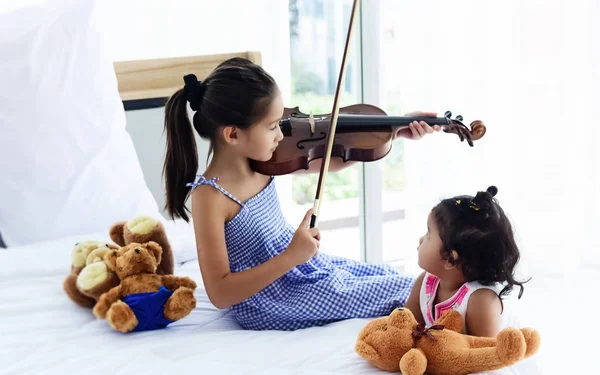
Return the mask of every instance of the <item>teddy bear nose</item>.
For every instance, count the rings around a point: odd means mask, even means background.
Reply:
[[[140,254],[140,250],[139,249],[135,249],[136,254]]]

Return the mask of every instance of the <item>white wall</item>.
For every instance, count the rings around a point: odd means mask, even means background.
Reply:
[[[126,112],[127,130],[131,135],[139,158],[146,182],[157,202],[160,209],[164,211],[165,200],[162,176],[162,166],[164,162],[165,150],[165,139],[163,135],[164,108],[157,108],[151,109]],[[196,137],[199,147],[199,155],[206,154],[208,150],[207,143]]]
[[[264,67],[277,81],[283,93],[285,102],[289,105],[290,95],[290,61],[288,0],[223,0],[219,1],[197,0],[179,0],[175,1],[155,0],[105,0],[98,4],[98,25],[103,31],[112,50],[114,61],[200,55],[253,50],[261,51]],[[164,208],[164,192],[161,174],[165,148],[163,133],[163,108],[127,112],[127,129],[131,134],[148,184],[160,207]],[[206,159],[208,143],[198,138],[200,170],[202,170]]]

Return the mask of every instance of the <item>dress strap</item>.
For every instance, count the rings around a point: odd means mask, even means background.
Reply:
[[[185,184],[189,187],[192,187],[192,192],[198,185],[208,185],[213,187],[217,189],[223,193],[223,194],[231,199],[243,207],[244,205],[243,203],[223,188],[216,183],[219,179],[218,177],[214,177],[210,179],[206,179],[204,176],[199,174],[197,181]]]

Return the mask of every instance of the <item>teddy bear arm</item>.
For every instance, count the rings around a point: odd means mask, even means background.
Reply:
[[[114,287],[107,292],[101,295],[93,310],[94,315],[102,319],[106,317],[106,314],[110,308],[112,304],[119,300],[121,297],[121,285],[117,285],[119,286]]]
[[[467,340],[471,348],[478,348],[495,347],[497,343],[497,341],[496,337],[483,337],[471,336],[467,336]]]
[[[162,281],[164,286],[169,289],[173,291],[180,287],[187,287],[194,290],[197,286],[195,282],[190,278],[186,276],[182,277],[175,276],[171,275],[162,275]]]
[[[469,345],[460,349],[453,350],[451,360],[441,361],[451,363],[452,368],[460,368],[465,374],[485,372],[500,369],[511,365],[523,359],[526,351],[526,341],[522,332],[514,328],[509,327],[502,330],[496,338],[468,336],[463,336]]]
[[[465,348],[456,353],[452,357],[452,361],[447,362],[451,365],[451,369],[461,369],[461,373],[467,374],[485,372],[500,369],[509,365],[513,362],[501,359],[498,350],[494,347],[482,347],[471,349]]]

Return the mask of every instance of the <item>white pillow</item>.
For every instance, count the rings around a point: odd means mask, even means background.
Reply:
[[[119,95],[113,65],[102,43],[101,31],[94,29],[94,0],[53,0],[0,14],[0,194],[0,232],[8,247],[73,235],[106,231],[114,222],[140,215],[160,216],[155,199],[146,185],[132,141],[125,128],[125,114]]]

